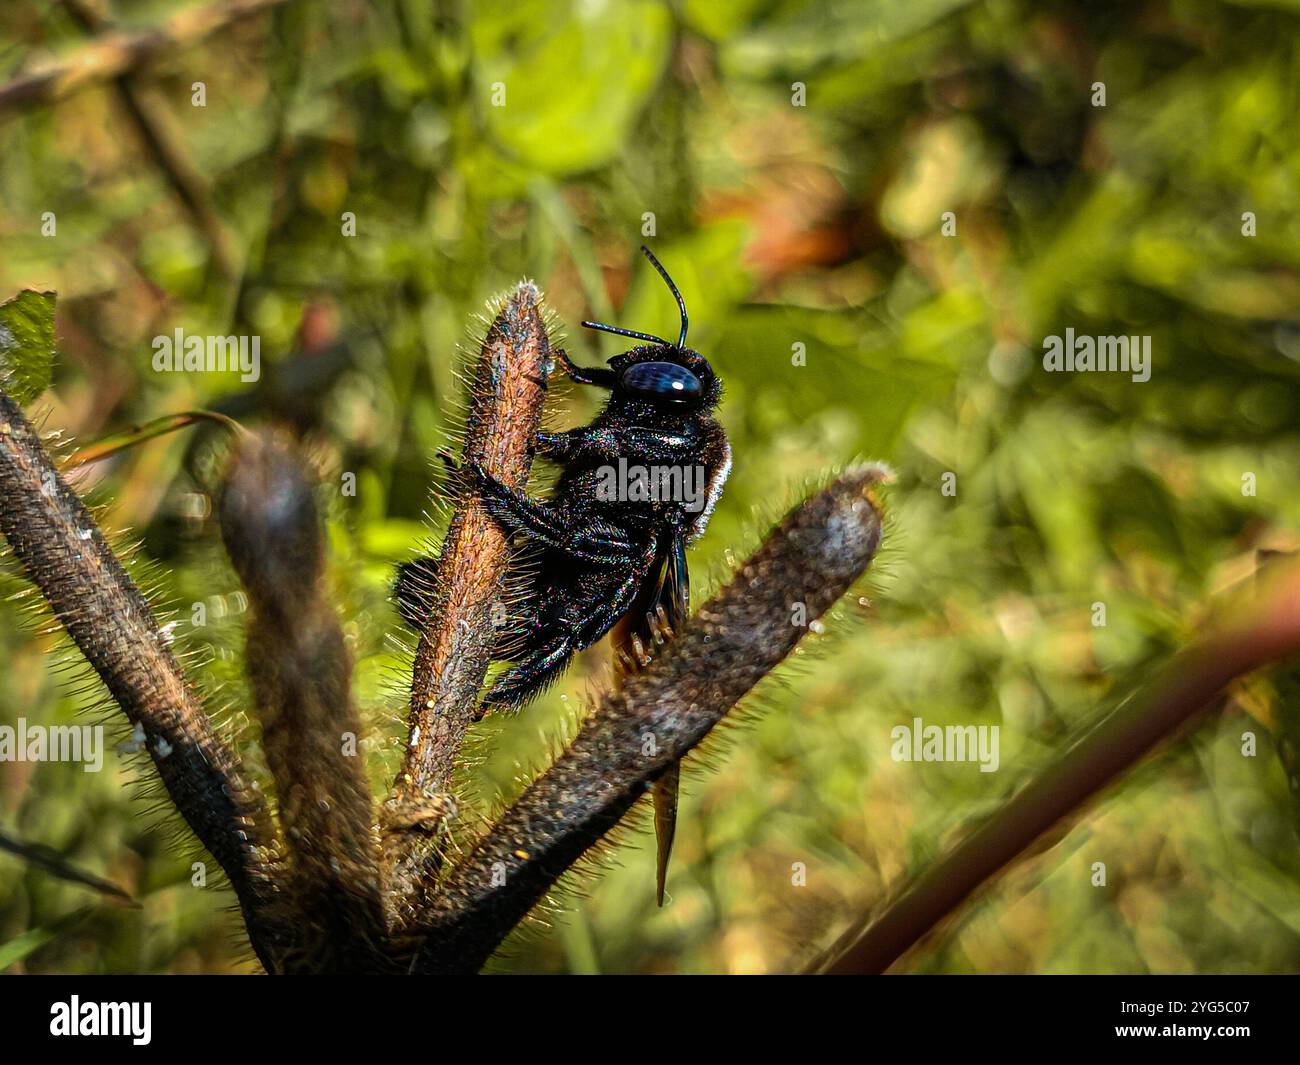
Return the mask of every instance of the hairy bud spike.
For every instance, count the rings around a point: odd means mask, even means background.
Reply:
[[[459,500],[438,560],[405,568],[396,591],[402,610],[422,628],[413,671],[410,706],[410,738],[404,765],[384,810],[385,863],[389,873],[390,904],[398,911],[398,921],[420,905],[415,894],[440,860],[431,826],[420,825],[413,811],[442,810],[463,740],[477,713],[477,697],[489,665],[496,631],[491,621],[492,604],[501,598],[511,552],[510,539],[471,492]],[[462,464],[479,465],[512,487],[523,487],[531,470],[532,442],[539,428],[551,361],[550,342],[540,295],[532,282],[521,282],[504,302],[484,336],[475,372]]]
[[[276,784],[282,825],[291,860],[289,894],[303,924],[302,948],[286,962],[286,970],[316,972],[385,971],[387,943],[372,806],[360,749],[361,724],[350,695],[351,661],[323,581],[324,549],[312,482],[292,444],[281,438],[246,436],[238,440],[220,495],[219,514],[223,541],[253,605],[247,631],[246,668],[253,690],[267,760]]]

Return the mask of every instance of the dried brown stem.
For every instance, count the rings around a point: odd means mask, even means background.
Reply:
[[[430,833],[442,813],[452,808],[447,792],[465,734],[474,719],[477,697],[490,661],[495,632],[491,606],[499,599],[511,552],[510,540],[471,493],[458,502],[437,565],[439,579],[427,590],[428,624],[419,641],[413,670],[407,755],[385,812],[385,848],[391,876],[390,892],[399,900],[422,882],[437,853]],[[515,289],[493,321],[484,339],[473,382],[470,413],[464,448],[464,462],[479,464],[503,483],[523,488],[531,466],[531,443],[539,427],[550,365],[550,346],[536,286],[525,281]]]
[[[867,916],[855,923],[814,967],[814,971],[839,974],[883,973],[987,880],[1015,858],[1058,821],[1071,814],[1215,700],[1228,683],[1263,666],[1300,654],[1300,563],[1294,563],[1274,574],[1258,597],[1240,605],[1209,634],[1177,655],[1143,696],[1120,708],[1089,732],[1006,803],[996,814],[914,881],[873,921]]]
[[[268,764],[275,780],[281,824],[289,856],[288,896],[302,931],[298,949],[283,961],[283,971],[318,973],[384,971],[387,967],[387,932],[380,886],[378,841],[360,741],[362,729],[350,692],[352,662],[324,580],[325,548],[310,477],[291,442],[283,437],[240,435],[222,487],[219,510],[224,543],[251,601],[245,658]]]
[[[237,757],[218,737],[168,645],[145,598],[125,572],[83,503],[60,477],[36,433],[15,403],[0,391],[0,530],[56,615],[130,721],[143,729],[149,754],[176,807],[230,879],[237,894],[255,951],[269,970],[294,937],[278,905],[280,896],[274,872],[279,843],[261,798],[247,780]]]
[[[855,468],[794,509],[726,587],[709,601],[655,660],[600,702],[565,753],[524,794],[447,877],[430,904],[425,942],[416,959],[416,969],[428,972],[475,972],[504,938],[566,870],[614,826],[650,786],[702,740],[730,709],[792,650],[808,629],[793,622],[802,603],[809,623],[826,612],[868,567],[881,541],[881,519],[870,490],[884,477],[880,467]]]
[[[0,117],[31,104],[49,104],[96,84],[109,80],[149,61],[158,55],[190,46],[238,21],[281,5],[288,0],[227,0],[222,3],[187,10],[175,15],[160,25],[146,30],[114,33],[84,46],[35,71],[21,75],[0,87]]]

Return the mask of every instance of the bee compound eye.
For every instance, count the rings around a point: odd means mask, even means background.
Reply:
[[[627,368],[622,375],[621,383],[624,390],[630,394],[654,400],[683,403],[696,401],[702,396],[703,387],[699,378],[688,369],[675,363],[654,361],[638,363]]]

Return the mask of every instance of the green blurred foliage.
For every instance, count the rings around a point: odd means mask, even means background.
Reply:
[[[40,404],[50,425],[86,438],[199,404],[299,425],[323,468],[335,583],[354,651],[377,797],[398,764],[408,655],[386,592],[393,569],[443,522],[431,458],[464,416],[459,378],[486,302],[525,275],[539,280],[579,362],[613,354],[617,339],[576,330],[585,316],[664,333],[676,319],[671,299],[634,251],[644,238],[671,270],[691,305],[692,341],[723,375],[736,470],[692,565],[705,596],[781,510],[830,470],[865,455],[895,465],[887,546],[872,578],[749,703],[742,724],[689,762],[667,909],[654,909],[652,834],[644,821],[621,834],[616,863],[563,900],[570,913],[513,943],[497,969],[596,972],[788,971],[918,871],[1196,631],[1214,594],[1252,579],[1258,555],[1300,544],[1300,137],[1296,5],[1188,0],[1130,3],[793,0],[386,2],[287,7],[156,61],[140,76],[162,99],[243,259],[234,279],[221,275],[206,234],[146,152],[111,88],[97,88],[0,124],[0,296],[27,286],[59,291],[61,360]],[[990,887],[904,968],[930,972],[1300,971],[1300,858],[1286,766],[1295,767],[1295,689],[1262,680],[1235,690],[1202,721]],[[139,766],[112,755],[102,775],[65,765],[0,764],[4,823],[124,886],[145,903],[139,912],[102,905],[0,855],[0,959],[34,972],[249,970],[221,892],[190,887],[190,852],[131,796]],[[216,545],[207,496],[216,459],[212,439],[158,440],[94,471],[87,485],[110,527],[144,536],[138,565],[177,612],[177,636],[250,761],[258,758],[239,668],[242,596]],[[465,783],[484,817],[519,791],[609,675],[597,648],[551,694],[515,718],[481,725]],[[102,703],[62,674],[70,651],[9,602],[0,603],[0,719],[67,723]],[[252,390],[232,376],[153,373],[150,343],[173,330],[261,335],[266,378]],[[928,723],[1001,725],[1001,768],[892,762],[889,729],[919,716]],[[1152,337],[1152,378],[1043,372],[1043,338],[1065,331]],[[0,40],[0,78],[82,39],[60,5],[14,0]],[[557,387],[554,425],[590,418],[593,396]],[[153,24],[170,5],[118,0],[122,24]],[[1241,756],[1244,731],[1259,734],[1258,755]]]
[[[9,395],[20,403],[29,402],[40,395],[50,384],[55,355],[54,318],[55,299],[52,294],[27,289],[0,304],[0,381]]]

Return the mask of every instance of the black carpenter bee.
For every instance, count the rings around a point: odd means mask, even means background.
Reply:
[[[595,643],[636,606],[635,633],[643,616],[675,628],[686,618],[690,595],[685,546],[703,533],[731,466],[730,450],[724,431],[712,416],[721,396],[721,383],[704,357],[685,346],[688,318],[682,295],[658,260],[644,246],[642,250],[667,283],[680,307],[681,324],[678,342],[585,320],[583,326],[646,342],[609,360],[609,369],[577,367],[561,349],[553,354],[574,381],[610,390],[609,403],[591,424],[562,432],[537,434],[534,453],[562,465],[563,471],[549,499],[533,499],[473,465],[465,467],[488,512],[519,541],[519,564],[507,580],[514,617],[499,643],[500,657],[518,663],[498,679],[483,699],[486,707],[520,707],[554,680],[578,651]],[[420,559],[403,566],[396,595],[409,623],[422,622],[418,587],[432,579],[434,559]]]
[[[560,349],[553,354],[574,381],[609,390],[607,406],[588,426],[536,436],[535,453],[564,467],[548,499],[532,499],[472,465],[465,469],[488,511],[517,541],[517,560],[506,580],[514,616],[493,654],[516,664],[496,681],[484,697],[484,709],[521,706],[557,678],[576,652],[597,642],[622,619],[633,646],[650,648],[663,630],[675,631],[687,618],[690,592],[685,547],[703,533],[730,469],[731,453],[724,431],[713,416],[723,390],[705,357],[686,347],[688,315],[678,287],[648,248],[641,249],[674,294],[681,314],[677,342],[588,320],[581,325],[644,342],[608,360],[608,368],[580,368]],[[419,590],[434,578],[434,559],[421,559],[402,567],[396,595],[409,624],[422,623]],[[656,795],[661,847],[660,896],[676,801],[676,770],[663,781]]]

